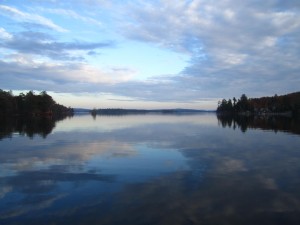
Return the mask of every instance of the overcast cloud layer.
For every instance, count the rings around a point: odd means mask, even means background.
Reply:
[[[145,101],[170,102],[198,102],[205,97],[213,99],[239,97],[243,92],[252,97],[267,95],[282,94],[299,91],[300,77],[300,49],[299,45],[300,35],[300,3],[296,0],[235,1],[231,0],[212,1],[208,0],[180,1],[163,0],[159,1],[85,1],[26,1],[3,1],[0,6],[0,81],[2,89],[23,90],[43,90],[68,93],[88,92],[93,93],[107,93]],[[111,61],[109,65],[104,65],[101,60],[102,54],[116,51],[130,41],[135,41],[179,54],[189,58],[187,65],[175,74],[156,74],[151,78],[140,78],[138,69],[133,65],[124,65],[120,62]],[[127,52],[123,57],[140,58]],[[149,68],[157,66],[149,64]],[[146,51],[139,54],[148,54]]]

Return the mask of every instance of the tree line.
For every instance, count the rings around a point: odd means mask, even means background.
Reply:
[[[41,116],[49,116],[65,114],[73,114],[73,108],[68,108],[55,102],[52,97],[48,95],[46,91],[43,91],[36,95],[32,90],[25,94],[21,93],[15,97],[11,91],[5,91],[0,89],[0,116],[22,115]]]
[[[237,114],[280,114],[287,113],[295,115],[300,115],[300,92],[296,92],[285,95],[280,95],[282,96],[275,95],[272,97],[249,98],[244,94],[238,99],[235,98],[226,100],[224,99],[218,103],[217,111],[218,113]]]

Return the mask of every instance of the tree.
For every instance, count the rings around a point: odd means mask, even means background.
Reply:
[[[51,112],[51,110],[53,106],[55,103],[55,102],[50,95],[47,94],[46,91],[42,91],[38,97],[39,101],[38,99],[38,104],[39,108],[42,113]]]
[[[242,94],[239,100],[237,105],[240,112],[241,111],[247,111],[248,109],[248,99],[246,95],[244,94]]]
[[[232,102],[230,98],[228,101],[225,99],[223,99],[220,103],[219,101],[219,105],[217,109],[218,112],[232,112],[233,108]]]
[[[0,114],[11,114],[15,112],[16,110],[16,106],[15,101],[14,99],[11,91],[7,92],[0,89]]]
[[[233,97],[233,106],[235,107],[237,101],[235,97]]]

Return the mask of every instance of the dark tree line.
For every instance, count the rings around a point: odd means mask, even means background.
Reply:
[[[73,113],[73,109],[66,107],[55,102],[51,96],[46,93],[46,91],[42,91],[41,93],[37,94],[30,90],[27,94],[22,93],[17,96],[14,96],[11,91],[4,91],[0,89],[0,115],[3,116],[22,115],[45,116],[51,116],[56,115]]]
[[[238,114],[248,113],[251,114],[268,114],[275,113],[273,114],[280,113],[290,113],[294,115],[299,115],[300,111],[300,92],[299,92],[289,94],[280,96],[276,95],[272,97],[249,98],[244,94],[238,99],[235,98],[226,100],[224,99],[218,103],[217,113]]]

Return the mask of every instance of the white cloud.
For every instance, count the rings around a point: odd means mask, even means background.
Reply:
[[[45,12],[53,14],[61,15],[72,18],[78,20],[80,20],[89,24],[98,25],[96,26],[102,27],[103,25],[101,22],[93,18],[85,16],[83,16],[79,14],[72,10],[59,8],[44,8],[40,7],[36,9],[42,12]]]
[[[271,36],[267,36],[260,42],[262,43],[258,43],[258,46],[263,49],[269,47],[274,47],[276,45],[278,38],[276,37]]]
[[[4,5],[0,5],[0,13],[12,19],[22,22],[27,22],[41,25],[57,31],[60,32],[66,32],[69,31],[57,25],[50,20],[46,18],[36,14],[28,13],[23,12],[13,7]]]
[[[6,40],[10,40],[14,37],[9,33],[5,30],[5,29],[0,27],[0,39]]]
[[[230,67],[244,63],[248,56],[247,54],[235,53],[231,51],[228,51],[228,49],[215,49],[215,51],[213,51],[214,57],[215,58],[217,63],[219,63],[219,66],[223,68],[226,67]]]
[[[116,67],[104,69],[101,70],[87,64],[81,63],[83,64],[75,65],[77,66],[72,65],[70,69],[72,70],[70,71],[66,71],[62,73],[63,77],[67,78],[71,81],[84,82],[100,84],[113,84],[126,82],[132,80],[136,73],[137,72],[133,70],[128,68],[120,68]]]
[[[272,19],[273,24],[284,34],[285,33],[287,33],[295,31],[295,29],[299,29],[300,23],[300,17],[299,13],[296,13],[288,11],[286,12],[276,12],[271,14],[270,16]]]

